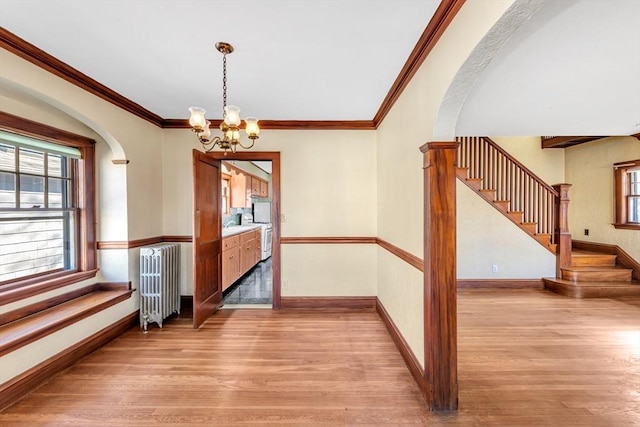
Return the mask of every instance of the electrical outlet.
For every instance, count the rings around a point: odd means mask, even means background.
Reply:
[[[497,273],[499,270],[497,265],[492,265],[492,271],[493,273]]]
[[[584,229],[584,235],[587,236],[589,235],[589,229]]]
[[[287,220],[287,218],[286,214],[282,213],[281,216],[281,220],[284,224]]]
[[[283,289],[287,289],[287,290],[289,289],[288,282],[287,280],[282,280],[282,287]]]

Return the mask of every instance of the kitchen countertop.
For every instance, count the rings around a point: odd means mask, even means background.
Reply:
[[[227,227],[223,227],[222,232],[222,238],[227,237],[242,233],[248,231],[260,228],[262,226],[259,224],[251,224],[247,225],[235,225]]]

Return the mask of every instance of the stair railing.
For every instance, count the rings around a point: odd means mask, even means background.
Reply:
[[[460,143],[457,155],[457,166],[468,169],[468,179],[481,179],[481,190],[495,190],[495,201],[509,201],[508,212],[523,212],[523,223],[536,223],[536,234],[549,234],[551,244],[559,244],[556,227],[560,224],[557,215],[559,201],[559,193],[494,142],[489,137],[459,137],[455,139]]]

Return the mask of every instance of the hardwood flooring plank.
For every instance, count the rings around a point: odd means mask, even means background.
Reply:
[[[459,412],[438,414],[428,413],[423,398],[377,313],[316,310],[223,310],[206,321],[202,329],[193,330],[190,319],[175,317],[146,335],[134,328],[89,356],[0,414],[0,426],[235,426],[240,425],[291,426],[314,425],[343,426],[447,425],[458,426],[613,426],[640,425],[640,306],[634,299],[575,300],[539,290],[460,289],[458,305]]]

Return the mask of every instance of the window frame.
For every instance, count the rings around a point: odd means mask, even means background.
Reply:
[[[77,253],[77,265],[75,269],[69,270],[57,270],[35,274],[30,276],[10,280],[0,283],[0,305],[9,303],[74,283],[94,277],[97,273],[96,211],[95,194],[95,140],[63,130],[4,112],[0,111],[0,129],[22,135],[35,138],[65,146],[77,148],[80,152],[81,157],[75,164],[76,187],[78,208],[77,227],[78,234]]]
[[[613,167],[614,179],[614,221],[613,226],[618,229],[623,229],[640,230],[640,223],[632,223],[628,221],[628,201],[630,184],[628,178],[628,171],[635,169],[640,168],[640,159],[623,162],[614,163]]]
[[[230,208],[231,200],[231,196],[230,198],[231,190],[231,176],[223,172],[221,174],[221,188],[222,210],[222,215],[229,215],[231,207]],[[226,187],[223,185],[226,180]]]

